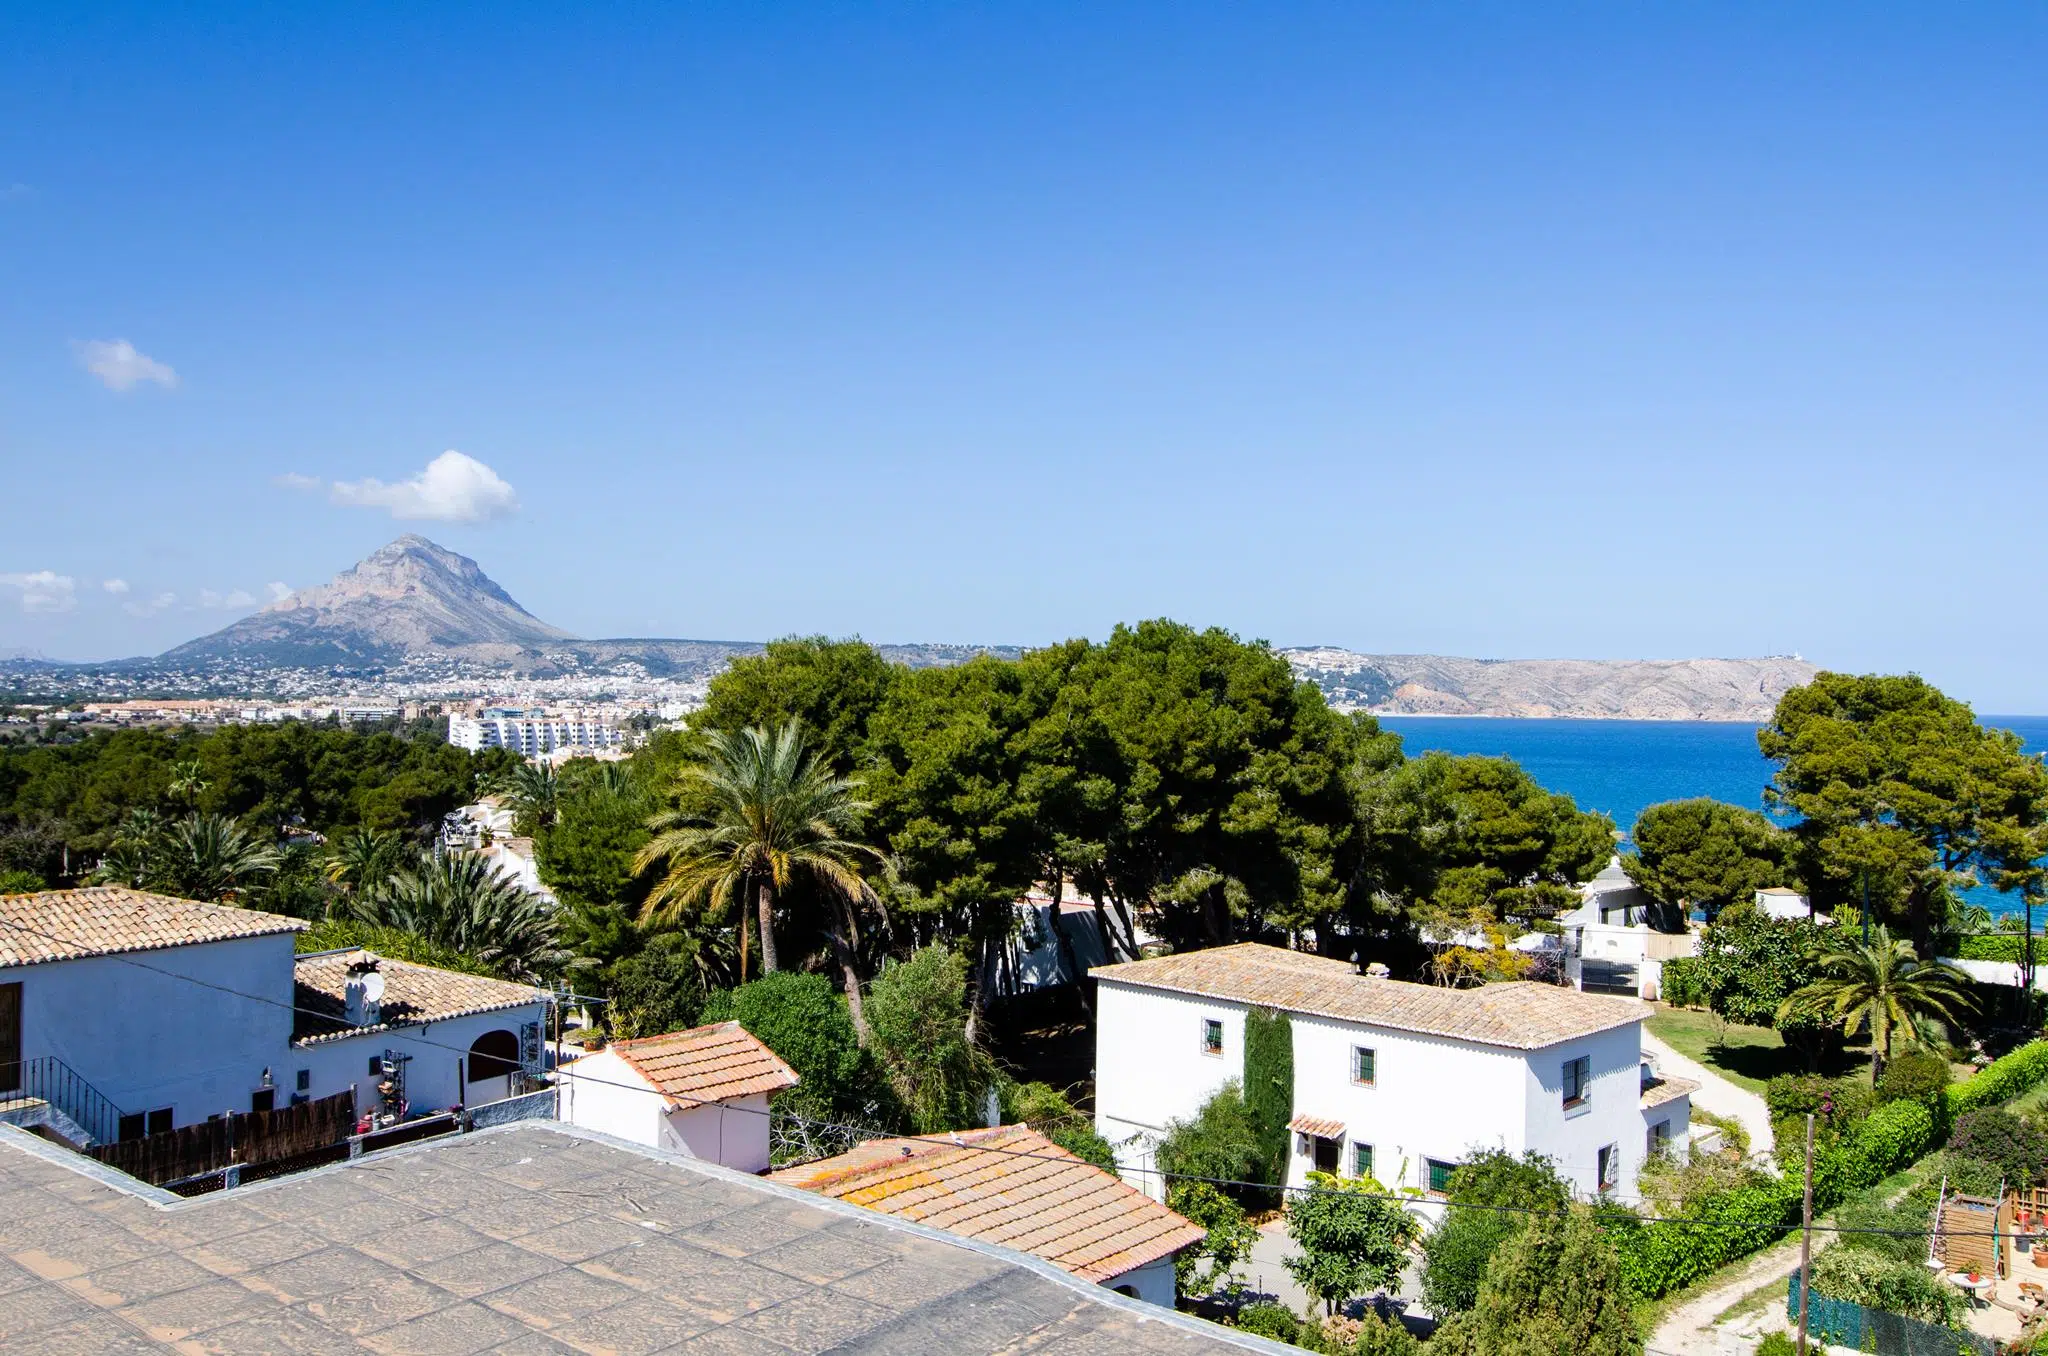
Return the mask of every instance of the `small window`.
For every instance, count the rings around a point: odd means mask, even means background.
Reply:
[[[1355,1142],[1352,1145],[1352,1176],[1365,1179],[1374,1178],[1374,1156],[1373,1145]]]
[[[140,1113],[124,1114],[119,1117],[117,1135],[119,1141],[126,1142],[142,1138],[146,1132],[144,1115]]]
[[[147,1112],[146,1134],[153,1135],[169,1132],[173,1127],[173,1108],[162,1108]]]
[[[1223,1023],[1217,1019],[1203,1019],[1203,1050],[1206,1054],[1221,1055],[1223,1047]]]
[[[1370,1087],[1376,1085],[1376,1050],[1365,1047],[1353,1047],[1351,1077],[1354,1084]]]
[[[296,1090],[300,1092],[306,1092],[310,1090],[310,1069],[299,1069],[296,1074]]]
[[[1612,1190],[1618,1184],[1619,1158],[1617,1146],[1609,1145],[1599,1149],[1597,1159],[1599,1190],[1603,1192]]]
[[[1438,1194],[1447,1194],[1450,1189],[1452,1175],[1459,1165],[1452,1162],[1425,1158],[1424,1162],[1427,1176],[1428,1191]]]
[[[250,1113],[271,1112],[275,1106],[275,1091],[272,1087],[252,1091]]]
[[[1590,1058],[1583,1056],[1565,1062],[1563,1066],[1563,1079],[1562,1106],[1570,1109],[1586,1102],[1590,1087]]]
[[[1653,1158],[1668,1149],[1671,1133],[1669,1119],[1652,1124],[1648,1130],[1646,1148],[1647,1155]]]

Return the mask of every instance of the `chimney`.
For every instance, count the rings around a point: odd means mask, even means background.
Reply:
[[[384,991],[384,979],[379,970],[379,960],[372,953],[364,952],[348,965],[345,987],[345,1018],[349,1025],[358,1027],[375,1026],[381,1021],[381,1001]]]

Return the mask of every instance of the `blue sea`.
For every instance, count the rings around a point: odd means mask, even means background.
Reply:
[[[1428,750],[1513,757],[1544,787],[1571,795],[1582,808],[1607,812],[1625,833],[1645,806],[1665,800],[1706,796],[1762,811],[1762,793],[1773,767],[1758,752],[1755,727],[1730,723],[1428,717],[1381,717],[1382,726],[1401,735],[1410,756]],[[2032,752],[2048,751],[2048,716],[1983,716],[1982,724],[2017,731]],[[1972,891],[1972,898],[1998,914],[2007,902],[1993,890]]]

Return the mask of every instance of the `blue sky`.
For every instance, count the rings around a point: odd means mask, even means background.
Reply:
[[[1987,711],[2048,711],[2037,525],[2048,414],[2048,10],[2037,6],[1397,6],[679,6],[269,9],[16,7],[0,51],[0,445],[11,489],[0,551],[0,645],[80,658],[152,652],[222,624],[281,585],[313,584],[408,529],[471,555],[536,614],[582,634],[755,638],[797,632],[1035,644],[1160,614],[1283,642],[1510,657],[1800,653],[1833,667],[1919,671]]]

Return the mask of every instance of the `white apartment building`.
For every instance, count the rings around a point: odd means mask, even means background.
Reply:
[[[582,715],[535,713],[504,709],[489,709],[476,716],[450,716],[448,743],[474,752],[499,747],[510,749],[528,758],[538,758],[562,749],[595,753],[623,748],[625,734],[611,722]]]
[[[1286,1012],[1292,1031],[1294,1142],[1285,1184],[1301,1187],[1312,1170],[1367,1178],[1429,1198],[1444,1191],[1451,1171],[1473,1150],[1493,1148],[1545,1154],[1580,1194],[1635,1193],[1638,1168],[1663,1141],[1685,1142],[1692,1085],[1650,1077],[1641,1057],[1641,1025],[1650,1010],[1638,1001],[1525,982],[1453,989],[1361,975],[1353,964],[1257,944],[1243,944],[1097,968],[1096,1128],[1114,1147],[1120,1171],[1154,1195],[1162,1190],[1153,1155],[1170,1122],[1191,1117],[1226,1082],[1243,1080],[1245,1016],[1256,1007]]]

